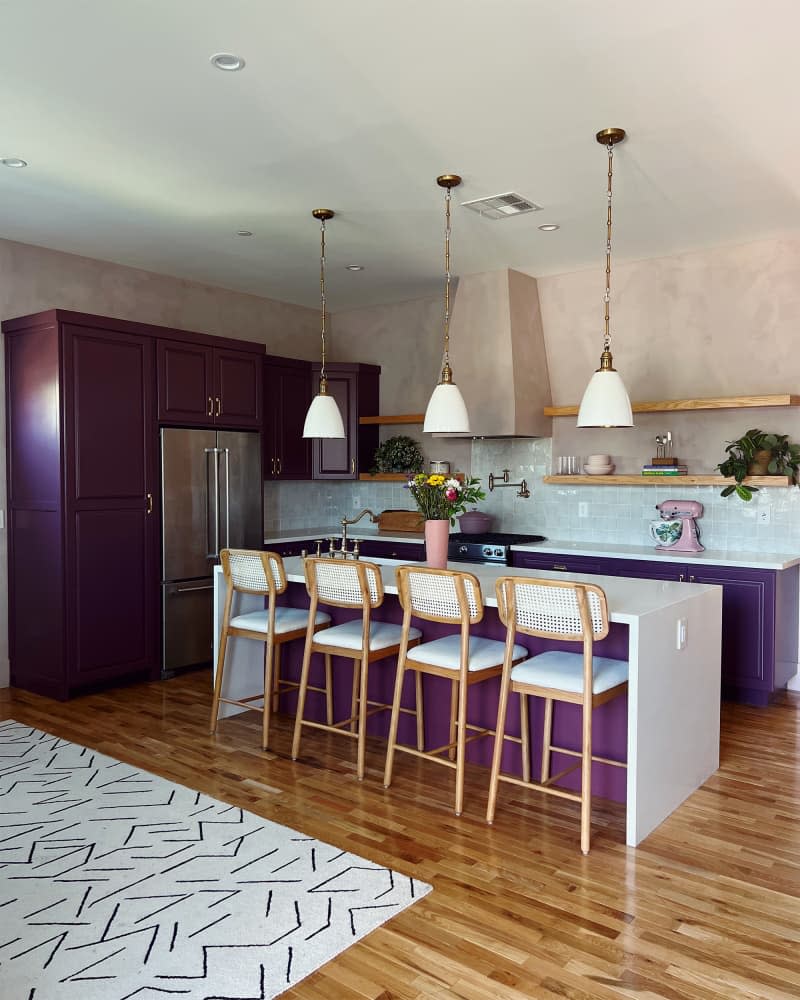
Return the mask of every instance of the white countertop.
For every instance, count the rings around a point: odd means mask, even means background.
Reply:
[[[775,570],[783,570],[800,564],[800,554],[784,552],[743,552],[735,550],[711,549],[698,553],[658,551],[652,546],[547,539],[543,542],[512,546],[512,551],[530,551],[549,555],[566,554],[581,556],[713,565]],[[264,544],[320,539],[341,535],[341,526],[307,529],[298,529],[271,533],[265,537]],[[377,539],[389,542],[423,542],[423,533],[395,533],[379,532],[377,527],[356,525],[348,528],[348,537],[352,539]]]
[[[715,585],[695,584],[673,581],[658,581],[599,575],[571,574],[570,580],[594,584],[602,588],[606,594],[610,621],[631,625],[642,617],[680,603],[694,596],[719,589]],[[563,574],[558,572],[469,563],[453,563],[450,568],[474,574],[478,579],[482,589],[484,606],[497,607],[495,584],[499,577],[513,575],[557,580],[563,582]],[[401,560],[377,560],[372,560],[380,565],[385,593],[396,595],[395,566],[402,564]],[[305,583],[302,557],[287,557],[284,561],[287,579],[296,583]]]

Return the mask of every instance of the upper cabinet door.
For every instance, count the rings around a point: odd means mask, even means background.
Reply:
[[[158,422],[173,423],[188,426],[213,426],[215,405],[213,353],[212,348],[180,341],[157,340],[158,391]]]
[[[311,400],[311,379],[310,364],[300,362],[293,365],[268,365],[268,381],[270,400],[265,406],[273,410],[272,424],[273,430],[273,454],[265,468],[265,474],[284,479],[303,480],[311,478],[311,440],[302,438],[305,419]],[[275,461],[274,468],[271,460],[273,456]]]
[[[315,439],[313,443],[313,479],[356,479],[358,475],[357,462],[358,423],[357,400],[358,381],[356,372],[334,372],[327,370],[328,393],[336,400],[344,425],[345,439]]]
[[[242,429],[249,428],[261,430],[262,414],[261,387],[262,381],[262,355],[233,350],[214,349],[214,424],[218,426]]]

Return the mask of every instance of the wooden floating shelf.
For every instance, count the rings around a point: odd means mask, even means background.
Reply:
[[[406,474],[402,473],[377,473],[375,474],[363,473],[359,475],[359,481],[372,482],[407,482],[408,478]]]
[[[669,486],[677,489],[687,486],[723,486],[735,483],[735,479],[714,475],[688,475],[680,476],[668,475],[646,476],[634,475],[552,475],[543,477],[543,482],[549,484],[601,486],[606,485]],[[754,476],[744,478],[745,485],[759,487],[788,487],[793,484],[790,476]]]
[[[397,415],[363,416],[359,418],[359,425],[381,425],[420,424],[424,423],[424,414],[401,414]]]
[[[783,407],[800,405],[800,395],[788,394],[772,394],[766,395],[719,397],[700,399],[683,399],[660,401],[636,402],[632,403],[633,413],[689,411],[694,410],[743,408],[766,407]],[[580,407],[575,406],[544,407],[544,416],[576,416]]]

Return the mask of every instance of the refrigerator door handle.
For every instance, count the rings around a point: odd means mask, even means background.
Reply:
[[[214,560],[218,558],[219,552],[219,469],[218,460],[219,448],[204,448],[206,459],[206,524],[207,560]],[[211,476],[209,470],[209,459],[213,467],[213,489],[210,484]],[[212,545],[212,533],[211,526],[213,522],[213,548]]]
[[[229,549],[230,543],[230,451],[227,447],[219,451],[224,455],[225,463],[225,547]]]

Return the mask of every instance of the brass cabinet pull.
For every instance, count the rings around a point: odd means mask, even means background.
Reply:
[[[354,456],[351,460],[351,472],[354,476],[355,475],[356,469],[356,460]]]
[[[216,411],[215,415],[218,417],[222,414],[221,397],[216,397]]]
[[[563,571],[567,571],[567,566],[564,564],[553,564],[553,570]]]
[[[282,473],[282,461],[280,457],[278,457],[277,460],[277,474],[279,477]]]
[[[208,405],[207,416],[213,416],[213,400],[211,396],[208,396]]]
[[[273,476],[277,475],[276,474],[276,460],[274,456],[271,461],[271,471]]]
[[[679,582],[684,582],[685,578],[685,576],[682,572],[679,576]]]
[[[152,493],[147,493],[146,496],[147,503],[146,510],[146,515],[152,515],[153,511],[153,497]]]
[[[694,575],[690,575],[689,578],[689,582],[695,582],[695,577]]]

